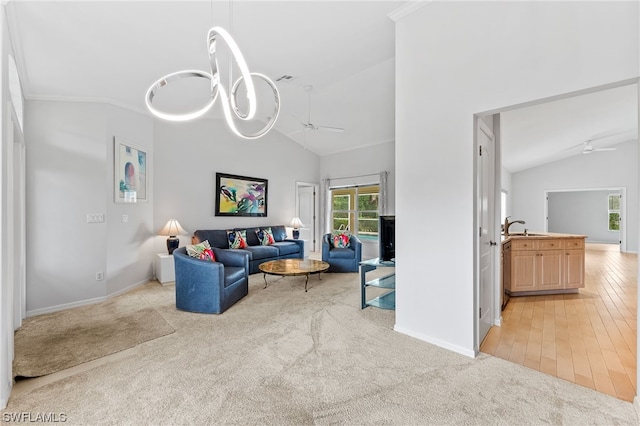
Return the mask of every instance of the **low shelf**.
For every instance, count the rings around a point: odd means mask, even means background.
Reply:
[[[366,273],[373,271],[381,267],[395,267],[395,262],[385,261],[381,261],[377,258],[360,262],[361,302],[361,309],[371,306],[391,310],[395,310],[395,273],[389,274],[367,281]],[[375,287],[385,289],[392,290],[371,299],[367,299],[367,287]]]

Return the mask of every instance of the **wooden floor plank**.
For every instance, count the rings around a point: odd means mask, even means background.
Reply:
[[[512,297],[502,313],[502,327],[492,327],[481,346],[481,351],[578,384],[627,401],[632,401],[637,391],[636,375],[637,365],[636,343],[637,339],[637,255],[602,249],[604,245],[587,244],[585,263],[585,287],[576,294]]]

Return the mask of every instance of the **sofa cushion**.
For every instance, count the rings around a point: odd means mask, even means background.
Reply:
[[[340,259],[354,259],[355,257],[355,250],[348,248],[334,248],[329,251],[329,258]]]
[[[292,254],[297,253],[299,253],[300,250],[299,245],[293,242],[289,241],[283,241],[279,242],[276,242],[272,245],[278,248],[280,256]]]
[[[285,227],[281,225],[277,226],[271,226],[272,231],[274,238],[275,241],[278,242],[284,241],[287,237],[287,235]]]
[[[202,242],[194,245],[190,245],[186,246],[186,250],[189,256],[199,259],[204,260],[209,260],[215,263],[216,259],[214,253],[211,248],[209,242],[206,240]]]
[[[232,249],[243,249],[247,247],[247,241],[246,230],[227,230],[228,242],[228,247]]]
[[[272,245],[268,246],[262,246],[260,245],[256,246],[249,246],[244,249],[252,254],[251,262],[252,261],[271,258],[277,258],[279,254],[278,248]]]
[[[229,248],[228,238],[227,234],[225,230],[195,230],[194,235],[198,241],[196,242],[202,242],[206,240],[208,241],[211,247],[222,248],[226,249]]]
[[[261,245],[270,245],[276,242],[275,241],[272,231],[270,227],[267,228],[261,228],[255,231],[257,237]]]
[[[245,277],[245,269],[241,267],[233,267],[225,266],[224,271],[224,287],[227,287],[241,280]]]

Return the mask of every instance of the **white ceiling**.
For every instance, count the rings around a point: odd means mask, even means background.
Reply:
[[[205,39],[210,26],[219,25],[230,30],[244,54],[251,71],[263,73],[274,79],[286,74],[295,78],[278,83],[283,108],[274,128],[320,156],[395,140],[394,22],[387,15],[407,3],[403,1],[229,1],[28,1],[11,1],[7,6],[8,22],[27,99],[51,99],[105,101],[145,113],[144,96],[149,86],[162,76],[184,69],[210,70]],[[502,114],[503,165],[513,172],[571,155],[581,155],[579,149],[566,149],[601,135],[629,130],[632,138],[637,139],[637,89],[635,85],[506,112]],[[187,109],[187,100],[200,99],[193,91],[202,87],[195,84],[176,87],[164,101]],[[313,84],[310,118],[315,125],[346,128],[344,132],[302,132],[296,117],[306,122],[309,113],[307,93],[302,88]],[[614,138],[595,141],[594,146],[622,142]]]
[[[502,163],[505,168],[513,173],[550,162],[577,155],[581,155],[585,142],[589,141],[594,148],[598,149],[633,140],[638,141],[638,88],[637,83],[512,110],[501,113]],[[603,151],[588,155],[610,155]]]

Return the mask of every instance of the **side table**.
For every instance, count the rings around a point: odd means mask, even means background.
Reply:
[[[173,255],[165,253],[158,253],[156,259],[155,272],[157,280],[162,284],[163,284],[175,281],[175,268]]]
[[[361,303],[361,309],[371,306],[383,309],[395,310],[395,270],[387,275],[368,281],[366,277],[367,272],[373,271],[379,268],[395,268],[395,261],[382,261],[378,258],[360,262],[360,281]],[[366,294],[367,287],[375,287],[388,290],[388,291],[373,299],[369,299]]]

